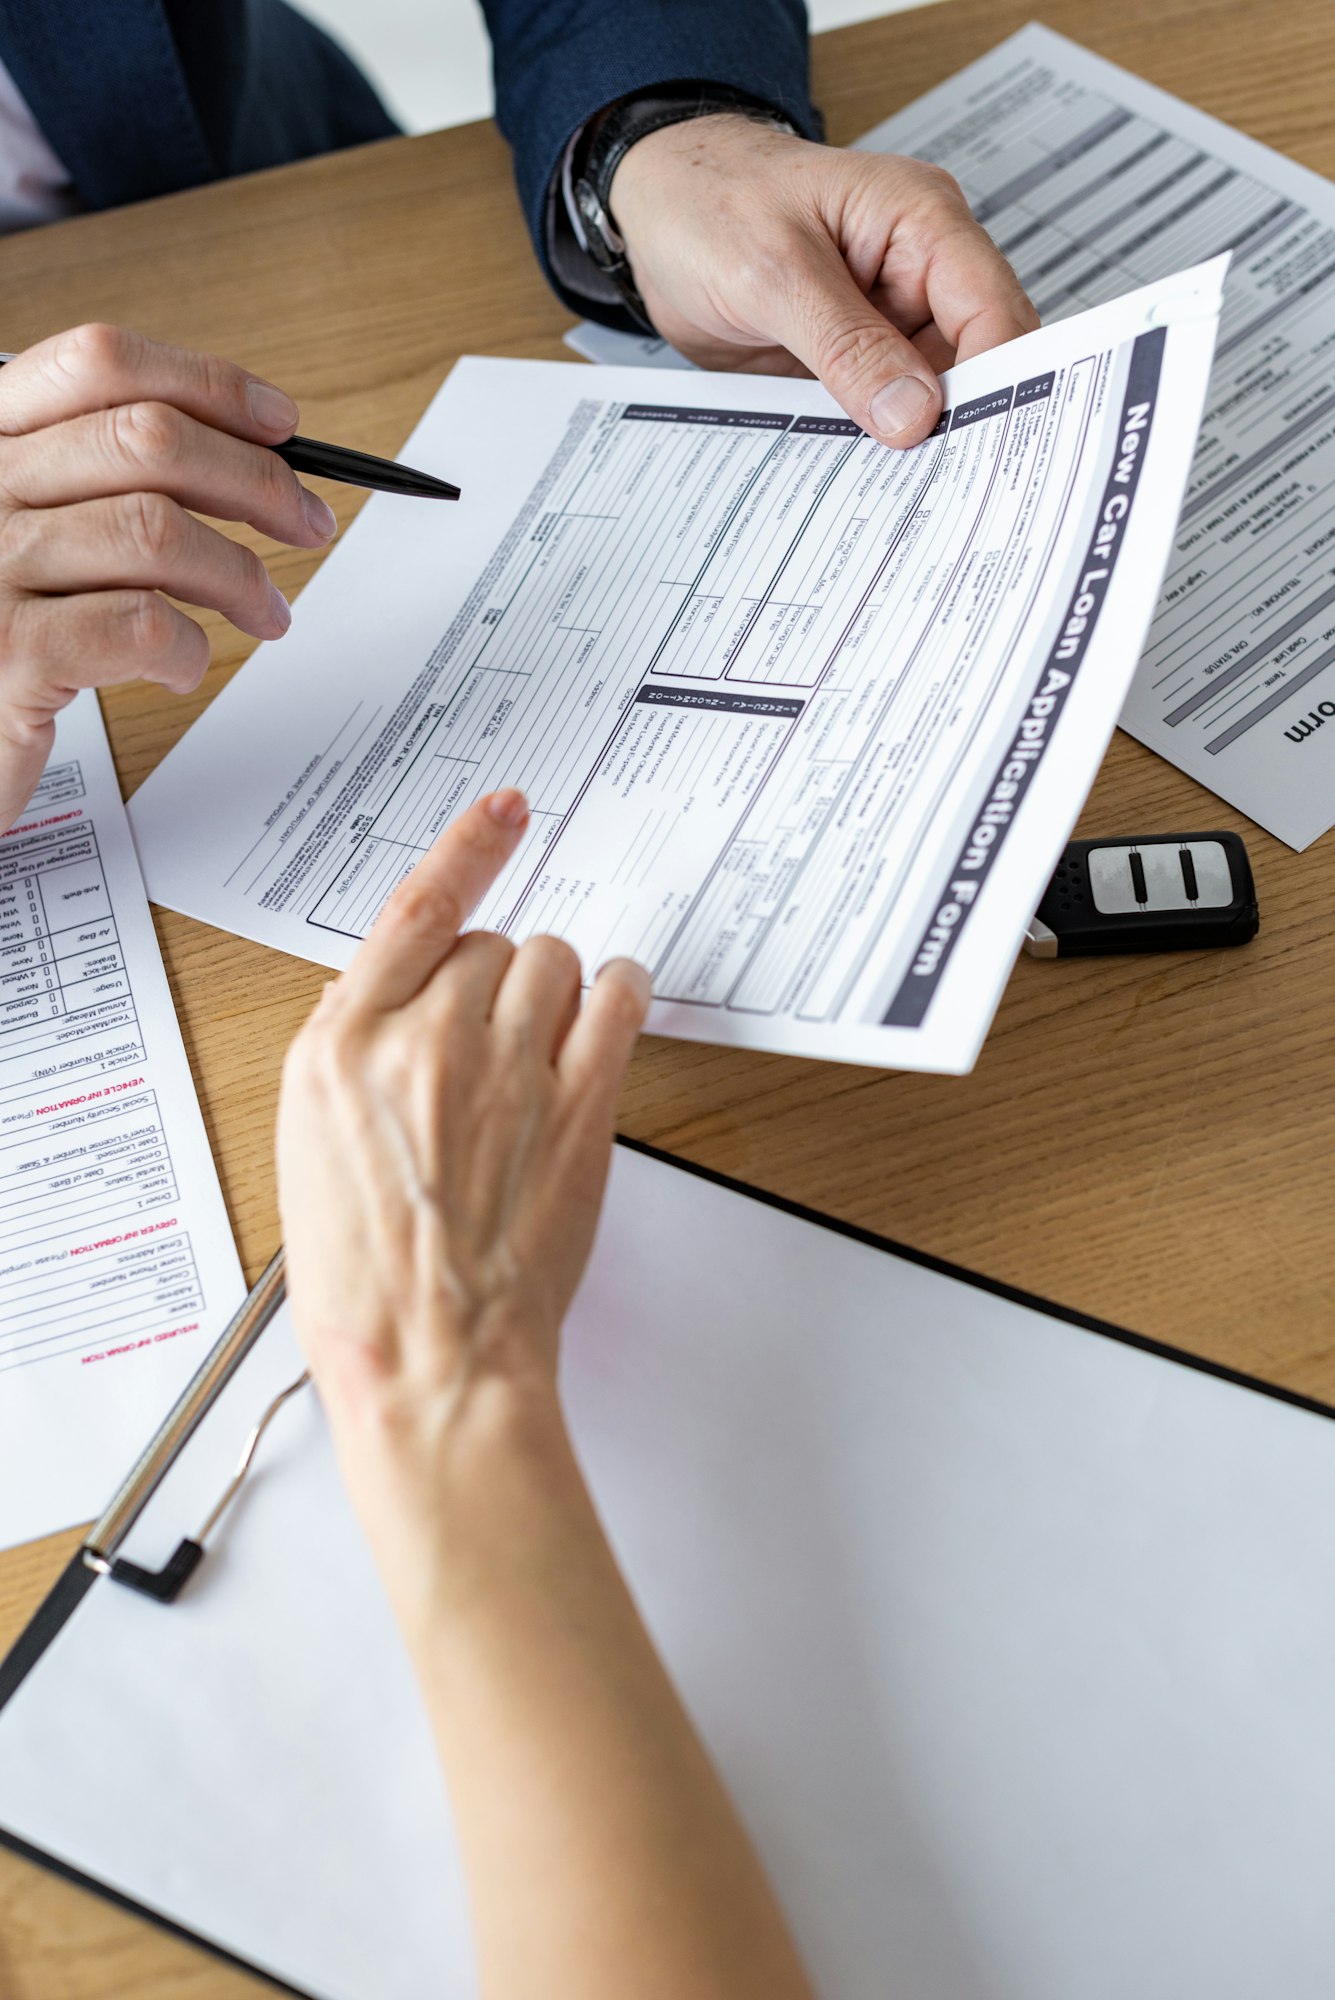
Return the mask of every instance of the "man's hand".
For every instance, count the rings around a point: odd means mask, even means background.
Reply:
[[[39,780],[54,738],[55,716],[81,688],[144,678],[181,692],[196,688],[210,661],[203,629],[159,593],[216,610],[255,639],[276,639],[287,630],[292,614],[258,558],[186,510],[248,523],[278,540],[309,549],[326,544],[337,530],[333,514],[270,449],[297,428],[298,408],[281,390],[218,358],[168,347],[119,329],[92,324],[46,340],[0,370],[0,832],[22,812]]]
[[[954,363],[1036,328],[1039,319],[1007,262],[972,217],[957,184],[941,170],[909,158],[830,149],[779,133],[742,116],[723,113],[654,132],[631,147],[613,177],[610,205],[648,310],[659,332],[688,357],[708,367],[816,375],[856,422],[887,445],[912,446],[931,432],[943,404],[936,374]]]

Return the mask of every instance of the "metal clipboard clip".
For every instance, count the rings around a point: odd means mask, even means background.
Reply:
[[[154,1572],[115,1554],[159,1484],[286,1297],[285,1254],[279,1249],[80,1547],[80,1559],[86,1568],[164,1604],[172,1604],[204,1556],[207,1539],[233,1502],[248,1473],[264,1433],[280,1409],[310,1381],[306,1370],[273,1398],[247,1436],[235,1472],[195,1536],[182,1538],[164,1567]]]

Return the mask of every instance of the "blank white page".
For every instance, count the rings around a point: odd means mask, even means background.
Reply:
[[[597,1500],[663,1652],[760,1846],[825,2000],[1328,2000],[1335,1971],[1335,1707],[1328,1690],[1335,1649],[1335,1430],[1330,1421],[992,1294],[621,1148],[598,1249],[568,1330],[564,1394]],[[426,1724],[364,1545],[341,1497],[318,1405],[309,1394],[284,1411],[264,1444],[261,1470],[186,1594],[166,1609],[100,1581],[0,1718],[0,1826],[324,2000],[452,2000],[475,1992],[463,1890]],[[127,1553],[156,1564],[204,1515],[259,1407],[298,1366],[285,1322],[264,1337],[137,1528]]]

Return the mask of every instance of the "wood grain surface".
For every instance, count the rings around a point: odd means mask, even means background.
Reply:
[[[1333,835],[1298,857],[1140,746],[1116,737],[1081,822],[1087,834],[1234,826],[1248,838],[1264,918],[1260,939],[1242,952],[1061,965],[1020,960],[976,1071],[964,1080],[901,1075],[647,1039],[632,1065],[620,1117],[625,1132],[1066,1303],[1335,1403],[1335,1317],[1329,1268],[1335,1165]],[[102,317],[235,357],[287,387],[301,400],[304,432],[394,453],[457,357],[466,352],[561,358],[568,317],[546,290],[525,237],[503,144],[489,124],[385,144],[0,241],[4,345],[16,347],[78,321]],[[1249,0],[1048,0],[1045,22],[1326,174],[1335,174],[1331,11],[1325,0],[1294,0],[1272,11]],[[158,933],[243,1260],[253,1278],[276,1241],[271,1135],[281,1053],[327,975],[320,969],[160,911]],[[0,2000],[231,2000],[272,1989],[44,1871],[0,1853]],[[834,142],[849,140],[1022,25],[1032,10],[1009,0],[956,0],[819,38],[815,81]],[[197,696],[181,700],[150,688],[119,689],[104,701],[119,773],[128,795],[239,665],[250,645],[213,617],[214,664]],[[0,1556],[0,1646],[8,1644],[78,1538],[64,1535]],[[279,587],[297,593],[317,559],[268,551]],[[323,488],[345,525],[362,496]]]

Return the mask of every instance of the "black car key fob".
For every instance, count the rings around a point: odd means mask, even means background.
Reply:
[[[1186,835],[1158,835],[1140,839],[1079,840],[1068,845],[1025,936],[1025,950],[1037,958],[1127,952],[1166,951],[1239,945],[1250,941],[1259,929],[1259,914],[1249,859],[1241,837],[1231,832],[1211,832]]]

